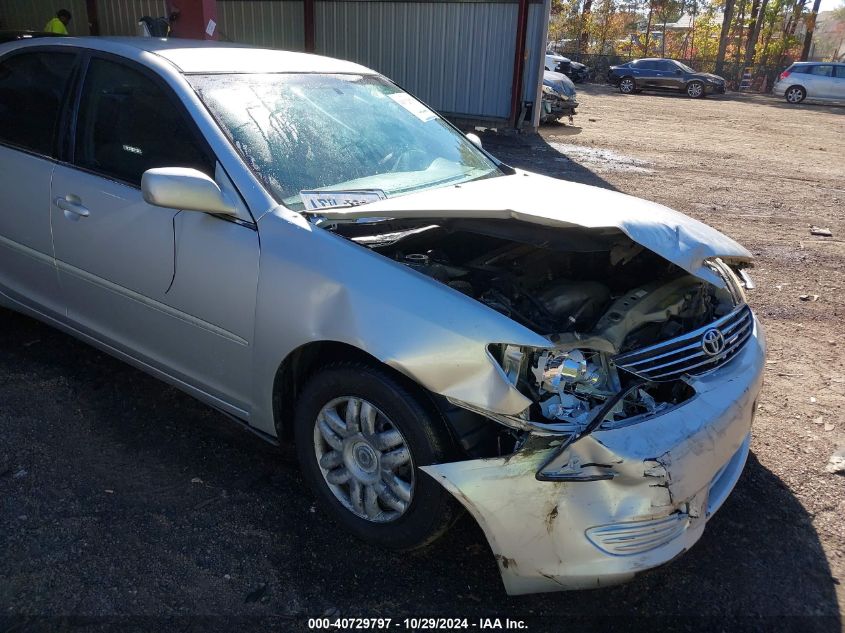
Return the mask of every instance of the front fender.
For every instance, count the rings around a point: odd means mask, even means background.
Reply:
[[[418,382],[429,391],[493,412],[515,416],[529,406],[531,402],[511,385],[486,348],[491,343],[508,343],[523,346],[546,347],[550,341],[478,302],[418,272],[307,222],[301,215],[280,207],[260,219],[261,250],[255,334],[255,410],[250,418],[253,425],[268,433],[275,434],[272,411],[273,383],[279,365],[292,350],[313,341],[336,341],[357,347]]]

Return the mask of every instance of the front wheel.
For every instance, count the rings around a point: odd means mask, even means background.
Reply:
[[[792,104],[797,104],[802,102],[806,97],[806,93],[805,89],[799,86],[793,86],[786,90],[785,96],[786,101]]]
[[[407,550],[426,545],[444,533],[457,515],[458,506],[446,490],[420,470],[420,466],[448,461],[453,456],[451,439],[443,421],[412,385],[380,368],[368,364],[348,362],[332,365],[313,375],[299,396],[295,414],[294,427],[297,453],[305,479],[316,495],[320,505],[346,529],[365,541],[392,549]]]
[[[692,98],[700,98],[704,95],[705,91],[704,84],[699,81],[692,81],[687,84],[686,91],[687,95]]]
[[[619,86],[620,92],[624,94],[631,94],[635,92],[636,88],[635,82],[633,78],[629,77],[625,77],[620,80]]]

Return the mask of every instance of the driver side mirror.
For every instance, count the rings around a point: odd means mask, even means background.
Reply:
[[[476,146],[480,149],[482,148],[482,142],[480,138],[477,134],[473,133],[466,133],[466,138]]]
[[[236,207],[221,190],[215,181],[205,174],[193,168],[166,167],[149,169],[142,174],[141,189],[144,201],[152,205],[188,211],[196,211],[222,215],[237,215]]]

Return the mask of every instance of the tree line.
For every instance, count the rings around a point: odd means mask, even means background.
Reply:
[[[715,73],[721,73],[726,64],[732,64],[734,68],[782,66],[791,61],[808,59],[821,0],[552,0],[552,13],[548,38],[563,52],[578,55],[610,55],[626,57],[672,57],[677,59],[715,61]],[[845,3],[833,13],[845,32]]]

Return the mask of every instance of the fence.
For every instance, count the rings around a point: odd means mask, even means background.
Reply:
[[[605,81],[610,66],[623,64],[639,57],[635,55],[616,54],[608,55],[566,54],[568,58],[586,64],[590,69],[590,82],[601,83]],[[768,92],[780,72],[791,64],[791,60],[786,60],[783,65],[757,65],[752,67],[752,91]],[[727,80],[729,89],[738,90],[745,67],[743,63],[726,59],[719,74]],[[681,62],[700,72],[715,73],[716,61],[712,59],[677,59]]]

